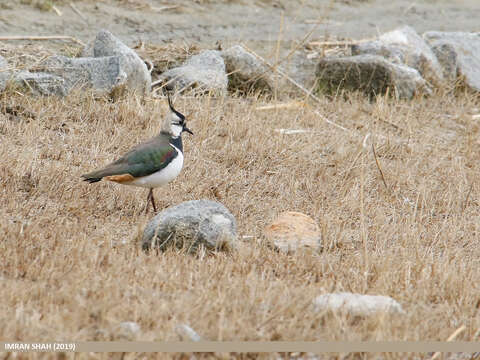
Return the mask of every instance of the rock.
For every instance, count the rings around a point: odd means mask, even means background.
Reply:
[[[28,71],[21,71],[14,75],[13,79],[14,83],[23,88],[30,90],[33,94],[40,95],[54,95],[63,96],[67,95],[68,91],[65,85],[65,79],[59,76],[52,74],[41,72],[37,72],[33,73]]]
[[[8,68],[8,64],[6,60],[1,56],[0,57],[0,92],[4,90],[5,90],[7,83],[11,75],[10,71],[6,71],[4,70]]]
[[[109,32],[105,30],[100,30],[97,35],[93,45],[93,54],[94,58],[115,56],[119,57],[119,65],[126,76],[126,87],[130,90],[134,90],[141,94],[146,94],[150,92],[151,88],[151,76],[146,65],[142,59],[137,55],[135,51],[130,48]]]
[[[395,95],[399,98],[409,99],[418,94],[430,94],[431,90],[424,79],[420,75],[417,70],[404,65],[394,64],[377,55],[359,55],[350,57],[336,57],[324,58],[320,60],[317,66],[316,76],[318,81],[318,92],[337,93],[343,89],[352,91],[359,90],[364,92],[369,96],[374,96],[386,93],[388,88],[394,91]]]
[[[134,51],[129,48],[107,31],[101,30],[93,43],[93,57],[71,58],[55,55],[46,59],[37,66],[36,72],[23,71],[15,75],[15,82],[22,86],[27,82],[29,87],[36,93],[43,95],[54,95],[65,96],[75,88],[91,88],[99,95],[119,95],[123,90],[134,92],[143,95],[150,92],[151,82],[151,77],[145,64]]]
[[[314,304],[316,311],[331,311],[336,312],[340,311],[345,312],[353,316],[370,316],[378,313],[401,314],[405,313],[400,304],[392,298],[386,296],[370,295],[366,295],[345,292],[341,293],[332,293],[321,295],[314,299]]]
[[[126,321],[128,322],[123,322],[119,324],[118,325],[116,331],[116,338],[119,338],[129,340],[134,340],[138,334],[139,334],[141,329],[137,322]]]
[[[176,331],[180,336],[182,338],[182,342],[188,340],[198,342],[198,341],[202,341],[202,337],[194,330],[189,326],[185,324],[181,324],[177,326],[176,327]]]
[[[175,88],[182,91],[189,89],[193,89],[197,92],[204,93],[211,92],[220,95],[225,95],[227,91],[228,77],[227,79],[225,64],[220,51],[214,50],[205,50],[198,54],[191,57],[180,67],[170,69],[161,74],[157,83],[169,83],[168,88]]]
[[[426,79],[436,85],[440,85],[443,80],[443,71],[433,51],[421,36],[412,28],[408,26],[404,26],[382,35],[375,41],[357,44],[352,46],[352,55],[358,55],[367,54],[383,56],[392,63],[406,65],[415,69]]]
[[[271,92],[273,88],[273,80],[271,76],[271,72],[269,68],[243,47],[239,45],[236,45],[220,53],[224,60],[228,77],[228,89],[233,92],[238,91],[242,93],[247,94],[252,91]]]
[[[91,88],[98,94],[110,94],[117,87],[124,85],[128,86],[129,77],[125,71],[129,71],[123,67],[124,63],[119,56],[114,56],[95,58],[70,58],[56,55],[48,58],[39,65],[44,68],[47,75],[53,75],[64,80],[61,91],[56,91],[55,95],[65,95],[75,88],[80,86],[84,87]],[[45,95],[51,95],[50,88],[42,93]]]
[[[465,85],[472,90],[476,91],[480,91],[480,33],[450,32],[443,32],[431,31],[423,34],[424,39],[429,43],[443,68],[444,77],[453,82],[460,80]]]
[[[305,89],[310,90],[313,88],[315,80],[315,73],[318,61],[317,59],[309,58],[307,53],[301,50],[297,50],[291,55],[290,59],[280,65],[281,69],[286,73],[296,82],[304,87]],[[282,88],[291,93],[298,93],[299,89],[282,77],[280,80]],[[300,94],[303,96],[306,94],[302,93]]]
[[[283,93],[297,94],[299,90],[296,86],[294,86],[282,76],[273,71],[253,54],[240,45],[234,45],[221,53],[226,65],[226,69],[228,77],[228,90],[231,92],[238,92],[242,94],[247,94],[253,91],[259,91],[263,93],[272,93],[275,86]],[[309,89],[313,86],[315,70],[317,62],[308,58],[305,52],[298,50],[289,55],[289,60],[281,62],[280,70],[288,75],[292,79],[305,88]]]
[[[265,237],[280,251],[289,252],[293,252],[303,248],[303,249],[308,248],[315,250],[319,250],[321,247],[321,235],[318,226],[313,219],[308,216],[298,212],[286,212],[281,214],[270,224],[265,227],[264,232]]]
[[[179,248],[184,248],[191,252],[195,252],[200,245],[204,245],[207,249],[229,249],[234,247],[234,243],[237,235],[236,226],[236,221],[234,217],[225,206],[217,202],[208,200],[192,200],[166,209],[155,216],[147,225],[144,231],[142,242],[142,246],[144,250],[148,250],[152,245],[158,249],[163,250],[173,244]]]

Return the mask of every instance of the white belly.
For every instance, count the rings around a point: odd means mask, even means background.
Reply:
[[[183,164],[184,158],[182,152],[177,150],[178,154],[176,158],[169,163],[166,167],[155,173],[142,177],[137,178],[129,183],[127,184],[130,185],[148,188],[154,188],[159,187],[166,184],[171,181],[178,176],[181,171]]]

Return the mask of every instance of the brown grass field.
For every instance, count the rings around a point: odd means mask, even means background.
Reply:
[[[445,340],[461,326],[467,327],[455,340],[478,341],[480,325],[480,249],[479,118],[479,97],[470,94],[438,95],[405,102],[383,97],[371,102],[354,93],[332,99],[321,97],[322,105],[309,100],[304,107],[258,111],[259,106],[275,103],[264,99],[228,97],[224,99],[177,97],[175,105],[179,110],[190,115],[188,124],[195,136],[184,135],[185,168],[173,183],[154,192],[163,208],[188,200],[205,198],[221,201],[237,217],[239,236],[237,251],[193,256],[174,250],[161,254],[145,254],[138,245],[144,226],[153,215],[143,213],[147,190],[103,182],[90,185],[80,180],[80,175],[106,164],[139,142],[155,135],[167,110],[164,100],[132,98],[111,102],[82,93],[62,99],[33,97],[10,90],[0,95],[0,261],[0,338],[5,341],[98,341],[125,340],[118,332],[118,323],[135,320],[142,329],[133,340],[152,341],[178,341],[177,325],[188,324],[205,340],[304,340]],[[280,254],[268,247],[262,236],[263,227],[285,210],[300,211],[314,218],[322,230],[323,251]],[[391,296],[403,305],[406,315],[362,318],[313,312],[312,300],[323,293],[341,291]],[[309,133],[286,135],[275,131],[280,128],[307,129]],[[316,114],[314,110],[348,130],[335,127]],[[94,355],[77,353],[75,359]],[[396,358],[395,354],[384,354],[384,358]],[[374,144],[378,165],[371,149]]]

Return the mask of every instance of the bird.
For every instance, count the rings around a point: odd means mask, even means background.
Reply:
[[[98,182],[103,179],[121,184],[147,188],[149,188],[145,213],[148,213],[149,201],[151,201],[154,212],[157,212],[154,198],[153,189],[169,183],[179,175],[182,169],[184,161],[182,138],[182,133],[186,132],[192,135],[194,134],[186,125],[186,120],[184,115],[174,109],[170,96],[167,94],[168,102],[170,113],[164,120],[159,134],[151,139],[136,146],[129,151],[117,160],[109,164],[104,168],[82,175],[83,180],[89,183],[93,183]]]

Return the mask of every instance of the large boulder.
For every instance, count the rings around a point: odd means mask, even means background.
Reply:
[[[301,49],[293,52],[288,59],[281,64],[280,67],[286,74],[298,84],[302,86],[307,90],[311,90],[315,82],[315,73],[317,65],[317,58],[310,58],[308,53]],[[293,94],[298,93],[299,89],[295,86],[294,86],[283,77],[280,82],[286,91]],[[303,92],[301,96],[305,95]]]
[[[83,87],[90,88],[99,94],[110,93],[116,87],[121,86],[125,86],[130,89],[139,91],[143,94],[145,89],[132,84],[132,77],[128,75],[124,66],[125,64],[121,57],[116,56],[112,56],[96,58],[71,58],[56,55],[48,58],[40,65],[45,69],[43,73],[36,73],[37,75],[52,76],[63,79],[61,88],[54,88],[55,95],[67,95],[72,89]],[[52,88],[39,91],[46,95],[50,95]]]
[[[97,58],[115,56],[119,58],[119,66],[126,75],[126,87],[131,90],[134,90],[143,94],[149,93],[151,89],[151,76],[146,65],[142,59],[138,56],[136,52],[127,46],[109,32],[105,30],[101,30],[97,35],[93,44],[93,57]],[[111,78],[113,79],[113,73]]]
[[[406,65],[419,71],[423,78],[436,85],[440,85],[443,80],[443,71],[433,51],[421,36],[412,28],[408,26],[404,26],[395,30],[383,34],[375,41],[359,43],[352,46],[352,55],[358,55],[367,54],[383,56],[392,63]]]
[[[452,82],[460,81],[462,84],[475,91],[480,91],[480,33],[452,32],[446,32],[430,31],[423,34],[423,36],[432,48],[443,68],[443,73],[445,78]]]
[[[270,69],[256,57],[240,45],[236,45],[222,51],[221,55],[224,59],[228,76],[228,87],[229,91],[238,91],[247,94],[252,91],[271,92],[273,88],[273,81]]]
[[[418,71],[414,69],[404,65],[395,64],[377,55],[358,55],[349,57],[327,57],[320,60],[317,66],[316,74],[319,92],[337,93],[343,89],[352,91],[359,90],[364,92],[368,95],[373,96],[385,94],[389,89],[394,92],[397,98],[409,99],[418,94],[431,94],[431,89],[420,75]]]
[[[237,236],[236,221],[234,217],[225,206],[217,202],[208,200],[192,200],[166,209],[155,216],[147,225],[144,231],[142,242],[142,249],[147,250],[153,247],[163,250],[172,245],[185,249],[189,252],[195,252],[202,245],[211,250],[234,249]]]
[[[321,295],[314,299],[314,306],[316,311],[321,311],[326,312],[328,311],[345,313],[354,316],[368,316],[380,313],[399,314],[403,314],[405,313],[400,304],[390,297],[378,295],[366,295],[344,292],[340,293],[330,293]]]
[[[161,74],[158,81],[154,84],[164,84],[169,88],[173,88],[178,91],[193,90],[197,93],[211,93],[219,95],[225,95],[227,91],[228,80],[226,72],[225,64],[220,51],[214,50],[206,50],[189,58],[182,66],[170,69]]]
[[[119,89],[144,95],[150,92],[151,84],[151,76],[145,64],[133,50],[128,47],[106,30],[101,30],[92,45],[91,57],[71,58],[55,55],[44,60],[36,67],[35,71],[22,71],[13,76],[15,81],[21,86],[25,85],[35,93],[43,95],[57,95],[64,96],[74,89],[80,89],[90,88],[100,95],[118,93]]]

